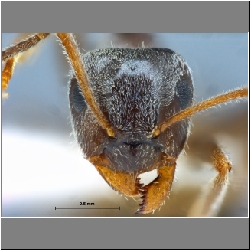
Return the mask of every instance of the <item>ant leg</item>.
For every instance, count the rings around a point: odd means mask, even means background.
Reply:
[[[66,52],[68,58],[71,64],[80,86],[82,90],[86,100],[101,126],[107,131],[108,136],[112,137],[116,136],[114,130],[110,122],[104,115],[98,106],[96,102],[90,87],[88,83],[87,77],[82,60],[81,59],[81,55],[76,42],[72,34],[66,33],[56,33],[56,35],[59,39]],[[12,76],[13,75],[14,67],[17,61],[17,56],[21,53],[26,51],[33,47],[42,40],[48,37],[50,33],[38,33],[22,41],[17,44],[6,49],[2,51],[2,60],[3,62],[7,60],[7,62],[2,74],[2,86],[3,90],[7,90],[8,83]]]
[[[33,47],[41,41],[48,37],[50,33],[38,33],[36,34],[31,36],[8,48],[2,51],[2,61],[6,61],[9,58],[11,58],[19,54],[28,50]]]
[[[27,51],[32,48],[39,42],[47,37],[48,37],[49,33],[39,33],[25,39],[10,47],[2,51],[2,62],[6,62],[4,68],[2,72],[2,89],[5,91],[12,76],[14,71],[15,65],[19,59],[20,54],[23,52]]]
[[[199,198],[197,199],[188,213],[188,217],[210,217],[216,215],[221,205],[226,194],[227,188],[229,183],[228,178],[229,173],[232,168],[232,165],[230,161],[223,151],[220,148],[216,147],[213,153],[213,163],[214,167],[218,172],[217,176],[211,180],[208,187],[206,187]]]
[[[16,57],[14,57],[7,59],[7,60],[5,64],[4,68],[2,72],[2,90],[5,91],[7,89],[8,83],[11,78],[13,74],[16,62]]]

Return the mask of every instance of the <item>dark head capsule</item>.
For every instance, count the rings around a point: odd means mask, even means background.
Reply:
[[[105,158],[105,166],[118,172],[135,173],[141,173],[159,167],[162,157],[176,159],[184,147],[189,127],[189,121],[186,119],[174,124],[156,138],[152,138],[152,130],[160,123],[192,104],[193,96],[193,88],[191,72],[183,58],[169,49],[151,49],[147,48],[127,49],[101,49],[86,53],[83,57],[83,61],[88,77],[89,84],[100,109],[112,124],[116,134],[115,138],[108,137],[105,130],[99,125],[94,115],[87,105],[75,78],[71,80],[69,92],[73,126],[79,143],[83,152],[88,159],[100,155]]]

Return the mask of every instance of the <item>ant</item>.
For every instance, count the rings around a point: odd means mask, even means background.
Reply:
[[[70,106],[72,117],[72,122],[78,142],[84,153],[112,188],[128,196],[138,196],[143,198],[137,213],[142,214],[150,213],[159,208],[163,203],[170,192],[176,166],[176,161],[186,142],[190,125],[189,116],[219,104],[240,98],[247,97],[249,91],[245,88],[240,88],[218,96],[197,104],[193,105],[193,81],[191,72],[184,59],[172,50],[164,49],[109,49],[86,53],[83,63],[78,47],[72,35],[64,33],[58,33],[57,35],[66,52],[69,61],[73,69],[72,78],[70,82]],[[212,205],[228,184],[228,174],[232,167],[231,162],[220,148],[216,146],[213,155],[215,169],[219,172],[214,179],[206,197]],[[47,39],[48,33],[39,33],[2,52],[2,60],[6,62],[2,77],[2,86],[3,90],[7,89],[8,83],[12,76],[17,55],[33,47],[41,40]],[[160,96],[165,98],[165,109],[163,113],[159,113],[160,103],[156,103],[160,95],[155,86],[160,89],[164,83],[161,78],[157,83],[153,81],[152,75],[156,78],[160,76],[161,71],[166,70],[163,65],[156,64],[157,58],[161,58],[164,64],[169,64],[169,69],[173,70],[172,79],[167,85],[170,89],[171,95]],[[141,184],[139,174],[158,168],[158,177],[147,185]],[[113,82],[105,90],[92,79],[100,79],[98,72],[105,76],[105,81]],[[164,150],[162,145],[167,144],[167,138],[173,136],[169,147],[174,150]],[[126,101],[134,99],[123,112],[120,117],[119,112],[126,103]],[[144,99],[150,104],[151,110],[148,106],[137,108]],[[143,116],[143,110],[150,111],[150,117]],[[129,89],[123,88],[125,82],[128,83]],[[141,69],[148,69],[140,76]],[[141,125],[140,121],[143,121],[145,125]],[[115,58],[119,59],[114,64]],[[139,95],[136,101],[135,95]],[[115,72],[109,73],[116,68]],[[171,81],[176,83],[177,88]],[[123,96],[120,92],[126,93]],[[130,111],[133,115],[130,118]],[[93,153],[98,151],[98,155]],[[111,77],[107,78],[110,73]],[[127,100],[124,96],[128,96]]]

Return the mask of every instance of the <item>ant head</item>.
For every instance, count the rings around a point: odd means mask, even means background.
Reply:
[[[96,102],[103,114],[107,117],[115,131],[115,137],[109,137],[106,132],[99,124],[86,101],[76,78],[71,78],[69,96],[73,124],[76,136],[84,154],[89,158],[102,155],[106,159],[106,163],[109,168],[115,171],[127,173],[141,173],[157,168],[162,164],[161,160],[163,156],[177,158],[184,146],[189,128],[189,123],[187,119],[175,124],[155,138],[152,137],[152,131],[157,125],[192,104],[193,96],[193,87],[191,73],[186,63],[180,56],[170,49],[147,49],[143,48],[133,49],[115,49],[101,49],[86,53],[83,57],[83,61],[89,84]]]

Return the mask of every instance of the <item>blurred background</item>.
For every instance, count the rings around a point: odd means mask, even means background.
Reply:
[[[190,208],[206,185],[216,174],[211,164],[211,142],[216,141],[232,160],[233,170],[230,174],[230,184],[222,205],[215,216],[226,217],[248,217],[248,100],[232,103],[208,110],[193,117],[191,133],[183,154],[178,158],[176,175],[171,194],[159,211],[152,214],[140,216],[134,214],[138,208],[139,201],[122,196],[113,191],[90,163],[84,160],[72,134],[68,97],[69,67],[62,49],[52,34],[49,38],[39,44],[35,52],[28,55],[16,66],[14,74],[7,91],[9,97],[2,100],[2,217],[9,217],[41,217],[45,216],[90,217],[186,217],[189,213]],[[183,56],[192,69],[195,89],[195,102],[200,101],[237,87],[248,85],[248,34],[242,34],[103,34],[75,34],[82,53],[98,48],[117,47],[141,47],[143,42],[146,47],[153,47],[170,48]],[[20,34],[2,34],[2,48],[6,47],[20,39]],[[90,202],[96,204],[90,208],[106,208],[104,209],[69,209],[55,210],[55,208],[80,208],[79,202]],[[21,34],[25,36],[30,34]]]

